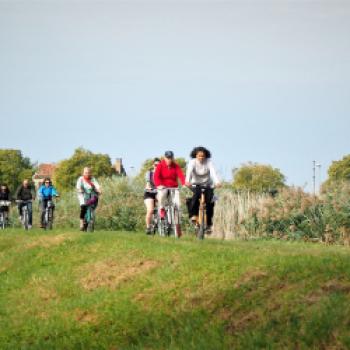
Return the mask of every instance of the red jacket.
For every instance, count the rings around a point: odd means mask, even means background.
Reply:
[[[164,159],[158,165],[154,173],[154,183],[156,187],[161,186],[176,188],[178,187],[178,178],[183,186],[185,183],[185,178],[182,170],[178,164],[177,163],[173,163],[169,166],[168,167]]]

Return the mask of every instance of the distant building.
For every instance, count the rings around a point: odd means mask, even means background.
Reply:
[[[116,158],[115,162],[113,167],[117,175],[122,176],[126,176],[126,172],[124,167],[122,163],[122,158]]]
[[[56,165],[52,163],[51,164],[45,163],[41,164],[39,164],[37,172],[33,175],[33,181],[36,187],[38,188],[41,184],[45,178],[49,177],[51,180],[53,176],[56,168]]]

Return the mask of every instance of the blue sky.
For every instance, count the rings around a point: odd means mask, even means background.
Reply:
[[[200,0],[160,1],[72,1],[56,0],[34,1],[0,0],[0,116],[2,128],[0,148],[19,148],[34,161],[44,162],[57,161],[69,157],[77,147],[82,146],[95,152],[107,153],[113,158],[122,157],[127,169],[140,166],[142,161],[171,149],[179,156],[187,157],[193,145],[205,145],[212,151],[215,164],[225,178],[230,178],[231,169],[249,161],[271,164],[286,175],[288,184],[311,187],[313,159],[322,164],[322,180],[326,179],[326,171],[332,160],[340,159],[350,151],[349,131],[350,123],[350,1],[255,0],[235,1]]]

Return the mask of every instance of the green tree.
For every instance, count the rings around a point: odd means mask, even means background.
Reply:
[[[333,161],[328,170],[328,179],[322,184],[321,188],[321,192],[324,193],[331,191],[333,191],[338,188],[341,188],[345,183],[349,183],[350,179],[350,155],[345,155],[341,160],[337,161]]]
[[[99,177],[109,177],[114,174],[114,170],[112,166],[110,157],[106,154],[96,154],[90,151],[83,148],[77,148],[72,157],[63,161],[59,162],[55,171],[54,178],[55,183],[60,191],[64,191],[69,190],[75,187],[76,182],[78,178],[82,173],[84,167],[91,167],[94,176],[98,178]]]
[[[23,156],[21,150],[4,149],[0,149],[0,183],[4,183],[8,185],[11,191],[15,191],[20,184],[25,179],[31,180],[34,170],[33,166],[29,158]]]
[[[345,156],[344,156],[342,160],[337,161],[333,161],[331,165],[328,170],[328,174],[330,182],[331,181],[337,181],[350,180],[350,154]]]
[[[236,190],[246,190],[256,192],[261,192],[274,191],[280,188],[285,186],[285,176],[281,173],[279,169],[274,168],[270,165],[266,165],[254,163],[249,163],[243,165],[235,172],[233,182],[233,188]]]

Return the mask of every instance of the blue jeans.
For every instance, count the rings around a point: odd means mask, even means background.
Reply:
[[[19,215],[22,216],[22,208],[25,206],[27,206],[28,210],[28,224],[31,225],[32,225],[32,202],[30,201],[24,201],[18,205]]]

